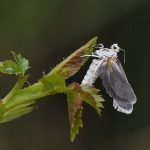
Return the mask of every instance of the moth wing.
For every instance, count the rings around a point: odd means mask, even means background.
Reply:
[[[120,62],[118,61],[120,60],[114,60],[110,59],[112,60],[105,61],[104,60],[99,69],[99,75],[102,80],[104,87],[106,88],[106,92],[112,97],[113,97],[113,107],[119,111],[128,114],[132,112],[133,108],[133,104],[137,103],[136,102],[136,97],[134,92],[132,88],[127,79],[126,75]]]

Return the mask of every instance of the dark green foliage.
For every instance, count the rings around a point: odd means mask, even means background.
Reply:
[[[82,117],[83,107],[82,105],[84,101],[91,106],[100,114],[102,106],[103,108],[102,102],[103,100],[99,94],[98,96],[98,90],[92,87],[84,86],[77,83],[73,83],[67,86],[65,80],[70,77],[74,75],[83,65],[87,61],[88,57],[82,57],[80,56],[91,54],[93,47],[96,43],[97,37],[95,37],[86,44],[77,50],[63,61],[55,67],[52,71],[45,75],[36,83],[27,87],[24,87],[25,81],[26,83],[30,75],[25,75],[26,71],[30,68],[28,59],[23,58],[19,53],[18,55],[12,52],[15,59],[15,61],[9,60],[3,61],[5,62],[0,62],[0,72],[7,74],[15,74],[19,76],[19,78],[17,82],[12,89],[2,100],[0,104],[0,122],[6,122],[12,120],[28,113],[32,111],[34,106],[35,102],[41,98],[52,94],[61,93],[66,93],[68,102],[69,117],[71,132],[71,141],[73,141],[78,133],[80,128],[83,127]]]

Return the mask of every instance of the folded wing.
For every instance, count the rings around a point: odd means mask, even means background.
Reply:
[[[99,69],[99,75],[102,80],[103,84],[106,89],[106,91],[113,99],[113,107],[118,110],[116,111],[122,112],[128,114],[129,114],[132,112],[133,108],[133,104],[137,103],[136,102],[136,97],[134,92],[131,86],[128,81],[124,71],[119,60],[108,59],[107,61],[103,61]]]

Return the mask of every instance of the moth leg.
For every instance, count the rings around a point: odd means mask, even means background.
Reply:
[[[90,55],[84,55],[80,57],[90,57],[99,58],[101,58],[93,53]]]

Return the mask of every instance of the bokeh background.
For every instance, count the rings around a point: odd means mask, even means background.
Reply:
[[[4,1],[0,0],[0,61],[11,58],[10,50],[14,50],[29,59],[32,67],[30,70],[31,76],[30,82],[34,83],[42,76],[42,72],[48,73],[57,63],[61,62],[63,58],[67,56],[82,45],[95,36],[99,36],[99,42],[104,44],[107,47],[114,43],[118,43],[120,47],[126,50],[126,63],[124,67],[129,80],[136,93],[138,100],[131,115],[126,115],[115,111],[112,107],[112,100],[105,92],[99,79],[96,83],[96,87],[102,90],[102,94],[105,99],[104,108],[101,118],[90,106],[84,105],[84,112],[83,116],[84,126],[81,130],[74,143],[70,142],[68,114],[66,96],[64,95],[55,95],[44,98],[37,104],[38,108],[29,114],[13,121],[4,124],[0,124],[0,149],[3,150],[111,150],[150,150],[150,97],[149,93],[150,87],[149,79],[150,75],[150,8],[150,0],[82,0],[78,1],[60,0],[6,0]],[[15,77],[11,76],[0,75],[0,92],[1,98],[8,92],[15,82]],[[77,75],[68,80],[68,83],[74,81],[81,82],[91,60],[76,74]],[[123,63],[122,55],[120,57]]]

